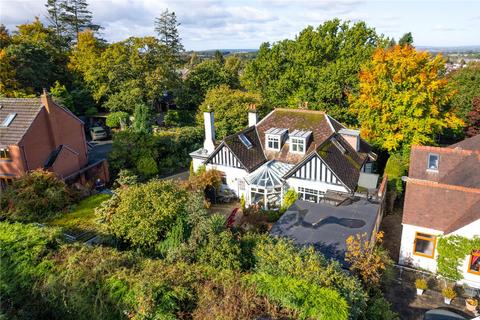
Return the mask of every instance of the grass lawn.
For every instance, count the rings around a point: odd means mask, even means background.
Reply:
[[[74,206],[72,211],[69,212],[60,217],[48,222],[49,225],[60,227],[66,231],[87,232],[87,231],[94,232],[98,230],[94,209],[98,206],[104,201],[110,198],[110,195],[100,193],[89,197],[84,199]]]

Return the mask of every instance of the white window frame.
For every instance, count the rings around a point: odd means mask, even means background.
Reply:
[[[305,154],[306,150],[306,140],[305,138],[295,137],[290,137],[290,152],[292,153]],[[299,151],[298,148],[301,145],[303,147],[303,151]],[[296,147],[297,150],[293,150],[296,149],[293,147]]]
[[[267,134],[265,140],[266,138],[266,149],[271,150],[279,151],[281,148],[282,137],[279,135],[277,135]],[[273,146],[275,142],[278,143],[278,148],[273,147]],[[270,147],[270,142],[272,142],[272,147]]]
[[[299,199],[310,202],[319,203],[324,196],[326,192],[318,190],[309,188],[299,187],[298,186],[297,191],[299,195]],[[312,201],[307,199],[305,195],[309,195],[315,197],[316,199],[316,201]]]
[[[427,160],[427,170],[432,171],[438,171],[439,165],[439,161],[440,159],[439,154],[431,153],[429,153]],[[430,165],[432,157],[436,157],[436,167],[434,168],[430,167]]]

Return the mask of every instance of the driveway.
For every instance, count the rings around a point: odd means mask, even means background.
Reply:
[[[100,140],[98,141],[89,141],[88,143],[91,147],[88,154],[89,163],[93,163],[99,160],[108,158],[108,153],[111,151],[112,147],[112,140]]]

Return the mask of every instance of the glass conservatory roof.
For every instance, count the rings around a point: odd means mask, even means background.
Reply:
[[[266,163],[250,174],[245,178],[248,184],[257,186],[258,187],[281,187],[284,183],[282,178],[293,166],[293,165],[274,160],[271,160]]]

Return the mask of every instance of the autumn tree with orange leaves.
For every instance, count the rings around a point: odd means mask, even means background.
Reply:
[[[444,77],[445,62],[440,55],[433,57],[427,52],[416,51],[412,46],[396,46],[386,49],[379,48],[375,51],[370,62],[364,65],[360,73],[360,85],[358,93],[350,96],[351,110],[357,115],[362,135],[375,145],[390,152],[402,152],[408,155],[411,145],[429,145],[435,143],[435,136],[447,128],[456,128],[462,125],[462,121],[451,112],[449,102],[455,92],[447,87],[447,81]]]

